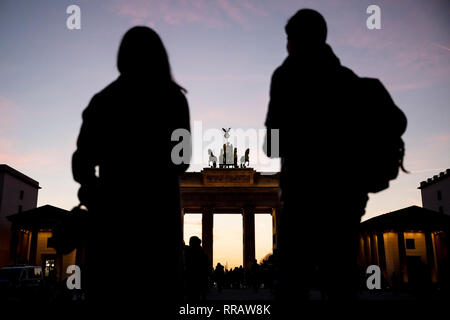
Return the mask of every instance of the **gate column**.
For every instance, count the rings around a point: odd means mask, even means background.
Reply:
[[[203,207],[202,210],[202,246],[204,251],[207,255],[209,259],[209,266],[212,267],[213,259],[213,208],[209,207]]]
[[[244,207],[243,210],[243,257],[244,269],[249,269],[252,265],[255,258],[255,226],[254,207]]]

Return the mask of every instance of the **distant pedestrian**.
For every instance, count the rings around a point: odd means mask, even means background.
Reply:
[[[215,283],[216,281],[218,292],[221,293],[224,285],[224,276],[225,278],[224,267],[219,263],[217,263],[214,273]]]
[[[208,278],[209,272],[209,261],[208,257],[201,247],[201,241],[198,237],[194,236],[189,239],[189,245],[186,249],[185,261],[186,275],[187,297],[188,301],[194,301],[205,300],[209,282]]]

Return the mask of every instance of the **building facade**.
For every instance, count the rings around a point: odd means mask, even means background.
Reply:
[[[425,208],[449,215],[450,215],[450,169],[448,169],[444,172],[440,172],[439,175],[434,175],[433,177],[421,182],[419,188],[421,190],[422,200],[422,206]]]
[[[450,274],[449,255],[450,216],[416,206],[412,206],[375,217],[361,223],[360,228],[360,239],[358,261],[362,274],[369,265],[378,265],[381,270],[385,287],[399,287],[407,285],[420,287],[430,285],[441,286],[449,281]]]
[[[39,186],[38,182],[5,164],[0,164],[0,267],[5,266],[11,263],[10,258],[11,223],[8,221],[7,216],[24,211],[36,208],[37,204]]]
[[[49,205],[45,205],[40,207],[8,216],[8,219],[11,223],[11,240],[10,259],[13,264],[19,264],[38,265],[42,266],[45,277],[52,277],[58,280],[65,279],[66,275],[67,266],[76,264],[76,249],[69,253],[64,255],[56,253],[49,240],[52,236],[52,231],[56,225],[60,223],[69,212],[66,210]]]

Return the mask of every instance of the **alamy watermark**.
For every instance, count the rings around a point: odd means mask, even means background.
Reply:
[[[379,6],[377,5],[371,5],[367,7],[366,12],[366,13],[371,15],[366,19],[366,25],[368,29],[372,30],[377,29],[381,29],[381,10]]]
[[[256,167],[262,171],[274,171],[274,160],[269,158],[275,158],[279,157],[279,129],[274,129],[268,130],[261,128],[216,128],[204,129],[202,121],[194,121],[191,132],[185,129],[177,129],[172,132],[171,138],[173,145],[171,152],[171,160],[174,165],[187,164],[195,166],[226,167],[233,167],[244,168],[248,166]],[[266,156],[269,152],[270,157]]]
[[[81,288],[81,270],[79,266],[77,265],[69,265],[67,268],[66,273],[70,275],[69,276],[66,281],[66,285],[69,290],[71,290],[75,289],[80,290]]]
[[[381,289],[381,270],[379,266],[377,265],[369,265],[366,270],[366,274],[370,274],[371,275],[367,278],[366,283],[367,289],[371,290],[376,289]]]
[[[77,5],[71,5],[67,7],[66,12],[69,15],[66,20],[66,27],[70,30],[77,30],[81,29],[81,8]]]
[[[70,15],[66,18],[66,27],[70,30],[81,30],[81,10],[80,6],[72,4],[74,5],[69,5],[66,9],[66,14]],[[366,25],[368,29],[372,30],[377,29],[381,29],[381,10],[379,6],[372,4],[367,7],[366,13],[371,15],[366,19]]]

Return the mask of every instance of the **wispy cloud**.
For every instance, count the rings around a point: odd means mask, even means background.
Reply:
[[[409,144],[406,140],[406,167],[412,174],[420,174],[425,173],[436,174],[450,167],[450,132],[443,132],[434,134],[417,141],[413,144]],[[412,149],[407,148],[410,145]]]
[[[30,170],[36,170],[37,168],[41,171],[53,172],[62,166],[66,168],[69,164],[70,151],[57,148],[40,148],[37,150],[24,150],[17,145],[21,144],[14,138],[2,138],[0,141],[0,163],[4,163],[19,169]]]
[[[9,165],[21,170],[29,171],[39,168],[50,172],[55,169],[55,165],[70,163],[66,158],[70,154],[70,150],[56,147],[44,147],[38,143],[32,148],[26,147],[27,143],[23,139],[18,137],[19,124],[24,115],[20,106],[10,99],[0,95],[0,163]]]
[[[450,62],[448,36],[443,30],[448,26],[444,20],[438,18],[439,9],[436,5],[432,6],[415,5],[407,6],[403,4],[382,1],[380,5],[382,12],[382,30],[369,30],[362,24],[358,26],[338,22],[339,32],[336,42],[341,46],[348,47],[352,50],[363,54],[359,61],[360,65],[355,67],[371,76],[382,76],[390,90],[402,91],[428,87],[447,81],[450,77]]]
[[[218,0],[218,4],[219,6],[227,15],[229,17],[234,21],[240,24],[241,25],[246,25],[248,24],[248,20],[247,18],[237,5],[228,0]]]
[[[266,16],[267,12],[256,4],[257,2],[249,0],[179,0],[171,1],[149,0],[115,0],[110,7],[112,11],[121,16],[128,17],[133,24],[146,24],[152,26],[156,26],[160,24],[178,25],[181,24],[198,24],[205,25],[209,27],[221,27],[232,24],[237,24],[244,27],[248,27],[251,25],[250,21],[253,16]]]
[[[433,45],[444,50],[449,51],[450,51],[450,48],[440,44],[436,43],[432,43]]]
[[[429,173],[433,174],[433,175],[446,170],[448,168],[442,167],[440,168],[427,168],[415,170],[410,171],[414,174],[425,173]]]

